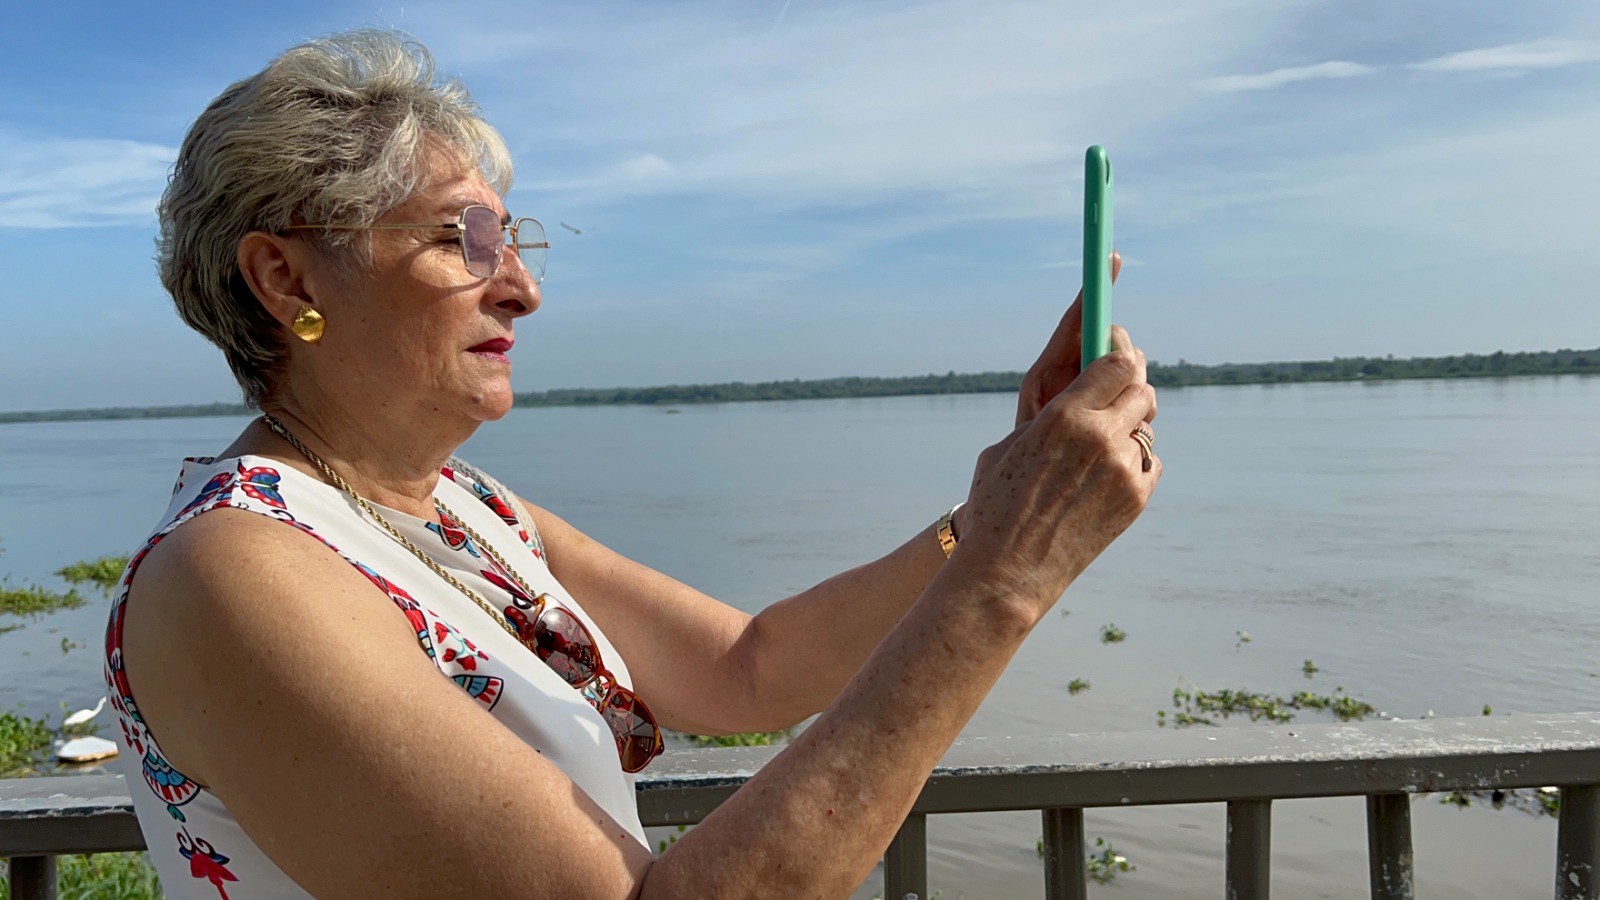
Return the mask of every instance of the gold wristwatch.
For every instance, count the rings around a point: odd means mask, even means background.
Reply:
[[[950,557],[954,550],[958,541],[954,528],[954,516],[964,503],[958,503],[936,521],[936,536],[946,557]]]

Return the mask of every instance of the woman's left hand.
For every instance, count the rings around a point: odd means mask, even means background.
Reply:
[[[1020,390],[1015,425],[1019,427],[1032,420],[1044,406],[1070,384],[1077,376],[1081,368],[1082,342],[1082,294],[1081,290],[1062,318],[1041,354],[1024,376]],[[1120,271],[1122,261],[1119,253],[1112,252],[1111,275],[1114,283]]]

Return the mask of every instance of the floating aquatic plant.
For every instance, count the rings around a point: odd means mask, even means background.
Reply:
[[[109,591],[117,585],[130,559],[126,556],[105,556],[91,561],[78,561],[59,570],[55,573],[73,585],[90,583]]]
[[[1336,688],[1332,694],[1324,695],[1302,690],[1288,696],[1238,689],[1227,688],[1212,692],[1199,689],[1188,690],[1180,686],[1173,691],[1173,707],[1179,711],[1171,719],[1176,726],[1185,727],[1198,724],[1216,725],[1215,717],[1248,716],[1251,721],[1266,721],[1279,724],[1291,721],[1297,712],[1303,710],[1326,711],[1342,721],[1360,720],[1375,714],[1376,710],[1370,704],[1344,693],[1342,688]],[[1165,725],[1165,710],[1158,712],[1158,724]]]

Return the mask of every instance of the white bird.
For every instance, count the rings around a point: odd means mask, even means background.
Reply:
[[[102,697],[98,703],[91,709],[79,710],[68,715],[63,721],[63,727],[74,727],[85,724],[101,712],[108,698]]]

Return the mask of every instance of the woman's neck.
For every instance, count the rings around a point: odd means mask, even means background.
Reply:
[[[370,502],[430,520],[435,515],[433,496],[443,464],[472,431],[453,434],[444,416],[436,414],[427,421],[397,415],[393,407],[376,406],[359,415],[332,402],[308,402],[287,393],[261,405],[264,412],[278,420],[285,429],[349,484],[350,488]],[[246,432],[241,441],[326,481],[326,475],[299,449],[263,424]]]

